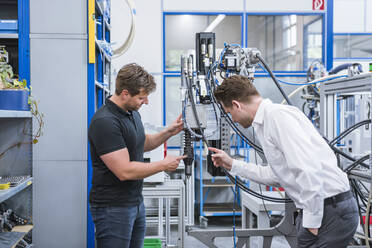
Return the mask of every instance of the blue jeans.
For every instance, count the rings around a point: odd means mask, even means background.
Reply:
[[[96,207],[92,206],[90,209],[95,226],[95,235],[97,244],[97,248],[142,248],[143,246],[146,228],[145,215],[145,208],[143,202],[136,206],[118,207]]]

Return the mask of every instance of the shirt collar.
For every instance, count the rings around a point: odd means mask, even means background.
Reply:
[[[125,110],[121,108],[109,99],[112,96],[108,96],[110,97],[107,97],[105,103],[111,110],[116,112],[122,115],[127,116],[132,116],[132,111],[125,111]]]
[[[253,125],[256,124],[262,124],[264,120],[264,114],[265,110],[268,105],[272,104],[271,100],[267,99],[263,99],[258,108],[255,116],[253,121]]]

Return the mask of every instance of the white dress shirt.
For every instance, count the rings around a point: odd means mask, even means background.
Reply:
[[[349,190],[350,188],[347,176],[342,170],[338,168],[336,157],[331,149],[312,124],[304,114],[296,107],[278,104],[273,104],[270,100],[266,99],[261,102],[254,118],[252,125],[261,144],[268,162],[268,166],[263,166],[236,160],[233,160],[231,173],[250,179],[257,182],[269,185],[283,187],[288,195],[294,202],[297,208],[303,209],[303,227],[308,228],[320,228],[323,216],[324,199]]]

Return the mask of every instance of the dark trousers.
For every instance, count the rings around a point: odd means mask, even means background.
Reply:
[[[345,248],[352,239],[358,226],[359,220],[357,203],[353,196],[349,198],[334,204],[329,204],[324,206],[324,212],[321,227],[319,228],[317,236],[313,235],[308,229],[302,226],[302,213],[301,211],[296,220],[297,234],[297,248]]]
[[[143,246],[146,228],[145,215],[145,208],[143,202],[137,206],[117,207],[91,207],[92,216],[95,226],[95,235],[97,244],[97,248],[142,248]]]

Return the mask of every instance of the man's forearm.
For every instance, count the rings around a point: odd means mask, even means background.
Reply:
[[[119,179],[123,181],[124,180],[131,180],[142,179],[157,173],[163,171],[164,169],[163,161],[157,161],[155,162],[150,163],[136,162],[131,162],[128,164],[130,165],[125,167],[125,171],[124,169],[121,174]]]
[[[270,166],[263,166],[252,163],[247,163],[243,161],[235,160],[233,160],[233,163],[231,171],[234,174],[254,181],[260,183],[272,186],[279,187],[280,185],[278,181],[276,176],[274,175]]]
[[[147,151],[150,151],[158,147],[171,137],[171,133],[166,129],[164,129],[164,130],[158,133],[154,134],[147,134],[146,137],[144,149],[145,153]]]

